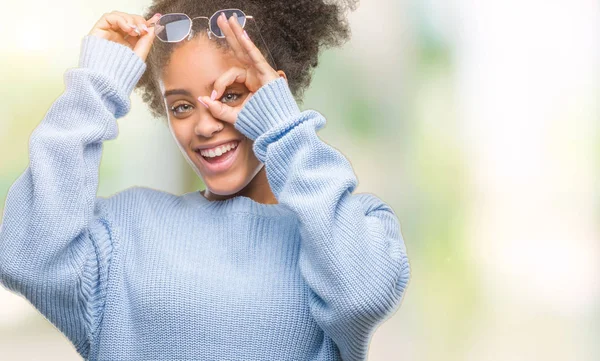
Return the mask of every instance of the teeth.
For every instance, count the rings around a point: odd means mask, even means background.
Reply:
[[[220,156],[228,151],[236,148],[238,144],[237,140],[234,142],[230,143],[208,150],[201,150],[200,153],[202,156],[209,157],[213,157]]]

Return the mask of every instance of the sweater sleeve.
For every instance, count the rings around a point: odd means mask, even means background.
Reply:
[[[86,358],[102,312],[106,281],[112,248],[110,220],[104,198],[96,197],[99,167],[104,141],[116,138],[118,131],[116,119],[128,113],[130,108],[129,96],[147,66],[142,59],[126,46],[87,34],[83,39],[78,67],[69,69],[64,74],[65,90],[52,104],[41,122],[33,131],[29,140],[29,164],[8,190],[0,233],[0,284],[25,298],[72,342],[79,354]]]
[[[313,110],[300,111],[284,77],[267,83],[254,93],[238,114],[235,127],[254,142],[253,149],[258,159],[265,164],[268,181],[278,201],[297,214],[301,235],[299,266],[302,275],[311,291],[309,307],[314,318],[324,331],[337,345],[344,361],[367,359],[369,341],[377,326],[397,310],[410,278],[410,268],[398,219],[392,209],[377,197],[368,193],[352,194],[357,184],[357,179],[349,162],[341,153],[320,139],[316,132],[325,125],[325,117]]]

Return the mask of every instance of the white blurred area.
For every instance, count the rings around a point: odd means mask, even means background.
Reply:
[[[434,316],[455,311],[449,304],[461,298],[465,287],[455,290],[427,283],[424,274],[444,273],[454,259],[440,265],[420,262],[428,250],[420,239],[412,238],[409,224],[403,228],[414,274],[401,309],[377,330],[371,343],[369,361],[429,360],[484,361],[566,360],[599,361],[600,311],[600,196],[599,147],[600,93],[600,3],[596,0],[420,1],[364,0],[351,18],[353,37],[344,54],[359,63],[366,80],[363,85],[375,97],[392,97],[399,91],[413,94],[411,108],[427,123],[424,128],[460,145],[468,176],[461,189],[468,209],[464,227],[468,271],[476,280],[473,292],[464,295],[464,303],[473,305],[467,314],[436,320]],[[102,13],[117,10],[139,14],[147,4],[146,0],[90,2],[59,0],[48,6],[40,0],[5,3],[5,13],[24,16],[3,16],[0,31],[4,35],[1,56],[17,59],[42,57],[49,73],[44,80],[62,83],[64,70],[77,65],[81,40]],[[107,195],[135,184],[180,193],[187,187],[183,179],[191,174],[165,126],[151,119],[139,97],[133,95],[131,112],[119,122],[119,139],[106,145],[102,162],[111,162],[106,171],[119,174],[100,184],[99,195]],[[0,360],[80,360],[67,340],[37,313],[25,300],[0,288]],[[378,194],[385,200],[401,200],[403,181],[386,180],[382,174],[407,175],[409,159],[398,163],[388,141],[368,153],[351,145],[347,138],[333,138],[360,176],[360,191]],[[437,37],[450,46],[453,68],[452,74],[429,76],[429,83],[414,83],[415,54],[420,16],[425,18]],[[303,108],[318,108],[328,100],[310,95]],[[445,121],[447,103],[453,103],[455,123]],[[454,175],[432,170],[433,177],[451,179]],[[402,118],[402,122],[421,122],[421,118]],[[0,132],[6,131],[0,120]]]
[[[468,224],[472,253],[479,275],[484,317],[479,318],[464,360],[599,360],[600,356],[596,342],[598,334],[600,287],[598,271],[600,264],[598,146],[599,96],[600,6],[598,1],[512,1],[499,2],[459,1],[456,10],[461,22],[456,26],[458,96],[466,150],[470,157],[471,218]]]

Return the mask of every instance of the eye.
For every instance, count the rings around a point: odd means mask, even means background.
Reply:
[[[241,95],[240,93],[230,92],[226,93],[220,98],[220,100],[221,102],[226,103],[233,102],[239,99]]]
[[[187,109],[190,109],[191,107],[191,105],[185,103],[181,103],[183,104],[176,105],[170,108],[171,112],[175,115],[179,114],[178,113],[184,112],[186,111],[181,111],[181,107],[185,106],[190,108]]]

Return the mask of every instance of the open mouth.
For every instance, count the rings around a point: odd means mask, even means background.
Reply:
[[[213,151],[212,154],[203,154],[199,151],[195,152],[197,157],[208,171],[212,173],[219,173],[225,171],[231,167],[237,157],[238,151],[242,142],[243,141],[237,141],[232,148],[219,155]],[[212,157],[209,155],[214,155]]]

